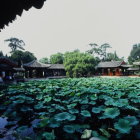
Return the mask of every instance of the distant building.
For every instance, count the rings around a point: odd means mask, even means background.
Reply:
[[[15,74],[19,74],[18,75],[22,73],[24,73],[25,69],[21,67],[18,67],[18,64],[10,60],[9,58],[5,57],[0,57],[0,76],[2,79],[6,81],[7,80],[13,80],[15,77],[14,78]],[[22,74],[22,77],[24,77],[24,74]]]
[[[30,62],[23,65],[23,66],[25,69],[25,77],[28,78],[35,78],[33,77],[38,78],[47,77],[47,70],[50,66],[50,64],[44,64],[36,60],[34,60]]]
[[[131,65],[127,65],[124,61],[107,61],[103,62],[100,62],[96,67],[97,75],[110,76],[118,76],[127,75],[127,70],[130,66]]]
[[[48,72],[50,76],[66,76],[66,72],[63,64],[50,64],[52,65],[48,68]]]
[[[64,67],[64,65],[62,64],[44,64],[36,60],[32,60],[34,61],[24,64],[25,72],[26,79],[27,78],[40,78],[54,76],[65,76],[66,74]]]
[[[0,57],[0,77],[2,77],[4,79],[8,78],[7,79],[10,77],[13,77],[14,71],[14,69],[12,69],[18,67],[18,65],[16,63],[5,57]]]

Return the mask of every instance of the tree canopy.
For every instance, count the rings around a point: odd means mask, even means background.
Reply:
[[[32,53],[28,51],[22,52],[24,51],[17,50],[12,53],[10,58],[14,61],[17,62],[19,62],[20,59],[23,63],[27,63],[32,61],[36,59],[36,58],[33,53]]]
[[[43,58],[38,61],[45,64],[47,64],[49,63],[49,59],[46,57]]]
[[[134,44],[132,49],[128,58],[129,63],[131,64],[136,61],[140,61],[140,43],[136,44]]]
[[[50,56],[50,63],[53,64],[63,64],[64,58],[63,54],[61,53],[57,53]]]
[[[0,57],[3,57],[4,56],[2,51],[0,51]]]
[[[107,54],[107,49],[112,47],[107,43],[105,43],[100,46],[95,43],[91,43],[89,44],[92,48],[86,52],[89,52],[87,53],[93,54],[93,55],[98,57],[103,60],[106,60]]]
[[[9,42],[8,46],[11,48],[11,53],[15,52],[17,49],[24,50],[26,50],[22,47],[24,46],[25,46],[25,45],[24,41],[17,38],[15,38],[11,37],[10,39],[6,39],[5,42]]]
[[[123,58],[119,58],[116,52],[116,51],[113,53],[107,53],[106,57],[106,61],[112,61],[110,60],[119,61],[125,59],[122,57]]]
[[[75,50],[77,51],[70,52],[66,52],[64,55],[64,64],[67,76],[72,77],[81,77],[90,75],[94,73],[94,69],[96,62],[95,58],[91,55],[87,53],[80,53],[82,52]]]

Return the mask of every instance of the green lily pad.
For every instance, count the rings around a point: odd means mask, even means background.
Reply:
[[[120,115],[120,112],[118,108],[106,108],[104,112],[102,117],[100,117],[100,119],[104,119],[109,118],[113,119]]]
[[[77,104],[78,103],[75,103],[67,105],[67,108],[70,109],[74,108]]]
[[[65,125],[63,128],[64,131],[68,133],[74,133],[75,131],[75,127],[74,129],[73,125]]]
[[[92,131],[92,130],[85,129],[81,137],[81,139],[87,139],[91,137]]]
[[[121,133],[125,134],[129,134],[131,129],[132,129],[131,125],[129,121],[124,119],[119,119],[119,121],[114,124],[114,128],[116,129]]]
[[[93,107],[92,110],[93,113],[99,113],[104,110],[105,107],[104,106],[101,106],[97,107]]]
[[[79,110],[77,109],[72,109],[68,111],[72,114],[80,113],[79,112]]]
[[[90,100],[93,100],[94,101],[98,99],[97,95],[96,94],[92,94],[94,95],[90,96]]]
[[[67,112],[61,112],[63,113],[59,113],[54,116],[54,119],[58,121],[62,121],[67,120],[72,121],[76,119],[76,116],[73,115]]]
[[[139,122],[135,116],[126,116],[128,117],[124,117],[124,119],[129,121],[131,125],[137,125]]]
[[[87,110],[82,110],[80,114],[84,116],[85,117],[91,117],[91,113]]]
[[[29,128],[27,127],[29,126],[20,126],[22,127],[18,127],[16,130],[19,132],[21,132]]]
[[[87,99],[83,99],[78,103],[83,104],[88,104],[89,100]]]
[[[44,100],[44,102],[50,102],[52,99],[52,97],[46,97]]]
[[[41,120],[39,124],[40,127],[46,127],[49,123],[49,118],[45,118]]]
[[[94,101],[90,101],[89,104],[94,105],[97,103]]]
[[[102,135],[107,136],[105,137],[110,138],[111,137],[110,133],[106,130],[102,128],[98,129],[101,131]]]
[[[54,128],[60,127],[60,123],[55,120],[50,120],[49,123],[49,127]]]
[[[55,137],[54,131],[50,132],[45,132],[41,135],[47,140],[55,140],[56,136]]]
[[[33,107],[38,110],[43,108],[43,103],[38,103],[38,104]]]

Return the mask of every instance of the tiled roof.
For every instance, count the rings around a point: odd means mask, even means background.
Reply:
[[[132,67],[134,65],[121,65],[121,67],[128,68]]]
[[[130,68],[126,69],[129,71],[139,71],[140,69],[138,68],[136,68],[132,67],[134,68]]]
[[[125,64],[125,62],[123,61],[107,61],[103,62],[100,62],[97,66],[97,68],[115,68]]]
[[[40,9],[43,5],[45,0],[0,0],[0,29],[3,29],[5,25],[7,25],[14,20],[15,20],[17,15],[21,16],[23,11],[23,10],[27,10],[26,11],[30,9],[32,6],[38,9]]]
[[[13,68],[13,70],[18,71],[25,71],[25,69],[23,68]]]
[[[6,64],[13,67],[18,67],[17,63],[14,62],[9,59],[10,58],[4,57],[0,57],[0,64]]]
[[[52,65],[48,68],[51,69],[65,69],[63,64],[50,64]]]
[[[140,65],[140,62],[135,62],[132,64],[136,65]]]
[[[36,60],[34,60],[30,62],[23,65],[26,67],[37,68],[46,68],[50,67],[50,64],[45,64],[41,63]]]

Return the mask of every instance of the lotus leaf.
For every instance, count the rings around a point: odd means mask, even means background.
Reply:
[[[24,106],[19,109],[23,112],[32,111],[34,110],[29,107],[25,106]]]
[[[29,128],[27,127],[29,126],[20,126],[22,127],[18,127],[16,130],[19,132],[21,132]]]
[[[45,118],[41,120],[39,124],[40,127],[46,127],[47,126],[49,122],[49,118]]]
[[[42,94],[38,94],[36,97],[37,100],[42,100],[43,99],[43,95]]]
[[[41,135],[47,140],[55,140],[55,136],[54,131],[50,132],[45,132]]]
[[[84,99],[83,99],[78,103],[83,104],[88,104],[89,100],[86,98]]]
[[[92,130],[85,129],[81,137],[81,139],[87,139],[91,137],[92,131]]]
[[[98,99],[97,95],[95,94],[91,96],[90,95],[90,99],[94,101]]]
[[[55,109],[62,110],[66,110],[65,107],[58,105],[57,106],[56,104]]]
[[[60,123],[55,120],[50,120],[49,123],[49,127],[54,128],[60,127]]]
[[[103,115],[105,116],[101,117],[101,118],[105,119],[103,118],[109,118],[113,119],[120,115],[120,112],[118,108],[106,108]]]
[[[44,100],[44,102],[50,102],[52,99],[52,97],[46,97]]]
[[[128,117],[124,117],[124,119],[129,121],[131,125],[137,125],[139,122],[135,116],[126,116]]]
[[[54,117],[54,119],[58,121],[62,121],[67,120],[72,121],[76,119],[76,116],[73,115],[67,112],[61,112],[63,113],[56,114]]]
[[[107,136],[105,137],[109,138],[111,137],[110,133],[106,130],[102,128],[98,129],[102,132],[102,135]]]
[[[94,101],[90,101],[89,104],[94,105],[97,103]]]
[[[21,100],[23,99],[19,100],[16,100],[12,102],[16,104],[21,104],[25,102],[25,100]]]
[[[85,117],[91,117],[91,115],[89,111],[87,110],[82,110],[80,114],[84,116]]]
[[[33,107],[36,109],[38,109],[38,110],[43,108],[43,103],[39,103]]]
[[[104,106],[101,106],[97,107],[93,107],[92,110],[93,113],[99,113],[104,110],[105,107]]]
[[[57,111],[53,108],[51,108],[47,111],[52,112],[54,112]]]
[[[78,103],[72,103],[74,104],[67,105],[68,109],[70,109],[74,108],[77,104]]]
[[[114,124],[114,128],[118,130],[120,133],[129,134],[131,129],[132,129],[131,125],[129,121],[124,119],[119,119],[119,121]]]
[[[73,125],[65,125],[63,128],[64,131],[68,133],[74,133],[75,131],[75,127],[74,129]]]
[[[68,111],[72,114],[79,113],[79,110],[77,109],[71,109]]]
[[[92,131],[92,136],[94,137],[98,137],[99,135],[97,131]]]
[[[81,108],[81,110],[85,110],[90,106],[88,105],[82,105]]]

